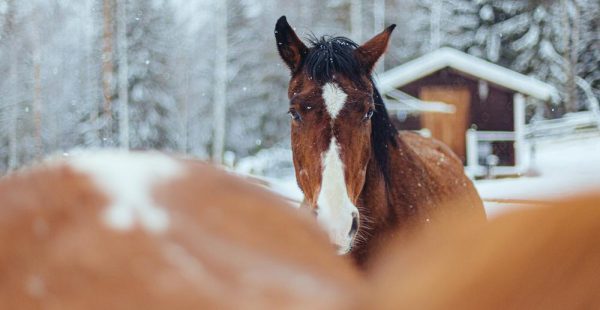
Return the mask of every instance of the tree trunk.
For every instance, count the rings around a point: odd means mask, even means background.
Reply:
[[[363,12],[362,0],[351,0],[350,7],[350,19],[351,33],[352,39],[359,43],[362,43],[363,31],[363,21],[362,16]]]
[[[373,29],[373,33],[378,33],[385,28],[385,0],[373,0],[373,22],[374,20]],[[383,72],[385,69],[385,54],[381,56],[375,69],[376,72]]]
[[[10,62],[11,60],[9,75],[9,84],[13,95],[8,97],[10,98],[9,104],[10,106],[9,111],[10,111],[7,122],[9,125],[8,131],[9,135],[9,154],[8,165],[9,171],[15,170],[19,166],[18,153],[18,137],[17,128],[19,114],[18,111],[19,102],[18,83],[18,54],[14,49],[17,47],[13,46],[11,53]],[[14,35],[12,42],[14,44]]]
[[[112,136],[112,93],[113,71],[113,0],[103,0],[103,53],[102,57],[103,63],[103,98],[104,102],[103,107],[103,116],[106,123],[104,125],[104,133],[102,139],[104,145],[113,145]]]
[[[225,137],[227,94],[227,73],[228,35],[227,0],[218,1],[217,19],[216,26],[216,53],[214,77],[215,77],[214,98],[214,124],[212,158],[213,162],[220,164],[222,163],[225,141]]]
[[[441,1],[435,1],[431,4],[430,23],[430,51],[433,51],[437,49],[441,46],[441,18],[443,2]]]
[[[117,35],[119,66],[118,76],[119,90],[119,144],[121,148],[129,149],[129,123],[128,100],[129,93],[128,92],[129,87],[128,80],[128,54],[127,31],[127,0],[121,0],[117,5],[117,20],[118,18]]]
[[[189,70],[183,70],[184,72],[185,79],[184,81],[185,87],[183,87],[184,93],[181,99],[181,129],[181,138],[179,142],[179,149],[182,154],[187,154],[189,149],[189,105],[191,86],[191,74]],[[184,60],[184,64],[190,64],[194,62],[190,57],[182,57]],[[186,68],[188,66],[182,66],[182,68]]]
[[[577,2],[573,0],[573,12],[571,32],[570,56],[569,60],[570,64],[569,63],[570,68],[568,82],[568,86],[570,93],[571,103],[570,112],[577,112],[579,108],[577,92],[577,72],[578,58],[579,54],[578,51],[578,47],[580,43],[579,32],[579,21],[580,23],[579,8]]]
[[[8,138],[8,169],[11,171],[17,168],[19,164],[18,155],[18,133],[17,133],[19,97],[18,89],[18,63],[19,59],[17,50],[18,46],[15,33],[15,5],[14,1],[9,1],[6,3],[7,7],[5,25],[5,32],[7,35],[5,39],[9,48],[9,71],[8,75],[9,95],[7,97],[8,104],[7,108],[8,114],[6,118]]]
[[[99,3],[98,0],[87,0],[87,7],[90,13],[89,18],[85,23],[86,27],[86,40],[84,44],[84,49],[86,54],[85,61],[86,70],[85,71],[85,94],[84,96],[85,104],[89,109],[89,123],[88,132],[86,132],[85,141],[88,146],[100,146],[98,127],[99,98],[98,77],[99,79],[98,63],[98,58],[99,54],[95,47],[97,43],[96,36],[98,21],[94,12]]]
[[[42,88],[41,81],[41,56],[39,38],[39,34],[36,30],[34,34],[33,51],[33,65],[34,90],[33,103],[34,125],[34,133],[36,156],[39,160],[43,155],[42,130],[42,107],[41,92]]]
[[[569,15],[569,2],[566,0],[562,0],[562,18],[564,38],[563,44],[564,48],[564,52],[566,79],[565,91],[566,95],[566,99],[565,108],[566,112],[573,112],[577,111],[577,98],[575,77],[576,75],[576,66],[577,60],[576,41],[578,41],[578,35],[574,33],[577,31],[575,15],[572,20],[572,25]],[[572,5],[576,8],[575,4]]]

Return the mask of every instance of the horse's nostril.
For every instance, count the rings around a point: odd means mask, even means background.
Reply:
[[[352,224],[349,233],[350,238],[353,238],[354,236],[357,232],[359,223],[358,219],[359,219],[358,213],[354,212],[352,214]]]

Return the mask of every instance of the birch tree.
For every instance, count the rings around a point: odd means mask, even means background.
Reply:
[[[373,27],[374,33],[381,31],[387,26],[386,24],[385,15],[386,9],[385,4],[386,6],[386,0],[373,0]],[[376,72],[380,72],[384,71],[385,65],[385,55],[382,55],[375,69]]]
[[[6,126],[5,130],[8,134],[8,169],[13,170],[17,168],[19,164],[18,153],[18,137],[17,128],[19,113],[19,104],[18,69],[19,60],[18,57],[19,50],[18,50],[16,22],[16,4],[14,0],[10,0],[6,2],[5,24],[3,28],[4,36],[3,40],[5,45],[4,48],[8,55],[8,64],[9,68],[7,82],[7,89],[10,95],[6,96],[6,102],[4,107],[5,113],[4,119]]]
[[[103,48],[102,59],[103,63],[102,70],[103,74],[102,78],[103,90],[103,113],[102,118],[104,123],[103,126],[102,139],[103,145],[113,145],[114,143],[113,139],[112,124],[112,112],[113,82],[114,67],[113,63],[114,49],[113,35],[114,27],[113,9],[114,10],[113,0],[103,0]]]
[[[363,37],[363,7],[362,0],[351,0],[350,5],[350,21],[351,35],[352,39],[357,42],[361,42]]]
[[[121,148],[129,149],[129,111],[128,107],[129,103],[128,62],[127,26],[127,0],[121,0],[117,5],[117,17],[118,23],[117,27],[118,61],[119,66],[118,71],[118,79],[119,115],[119,144]]]
[[[99,128],[99,108],[104,100],[100,93],[100,85],[99,81],[101,72],[100,68],[103,60],[101,49],[98,47],[101,35],[99,18],[94,13],[103,4],[96,0],[86,0],[85,5],[85,13],[80,16],[83,25],[84,37],[82,41],[82,46],[84,75],[82,83],[83,91],[82,99],[87,111],[81,120],[78,129],[81,133],[82,144],[86,146],[91,146],[96,147],[101,145]]]
[[[216,46],[216,54],[214,75],[215,85],[213,90],[214,94],[214,119],[212,161],[218,164],[221,164],[225,143],[226,116],[227,106],[227,82],[228,40],[228,9],[227,0],[217,1],[216,16],[219,16],[216,20],[216,30],[215,34]]]
[[[33,33],[33,43],[32,41],[33,51],[32,55],[34,88],[33,103],[34,127],[35,151],[35,156],[39,159],[43,156],[44,150],[43,151],[42,130],[42,91],[41,68],[42,64],[41,57],[41,39],[38,30],[34,28]]]

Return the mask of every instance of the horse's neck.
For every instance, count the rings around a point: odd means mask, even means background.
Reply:
[[[365,267],[372,253],[376,252],[379,247],[381,242],[385,242],[385,236],[387,231],[392,227],[396,217],[388,199],[388,195],[384,178],[376,159],[373,156],[368,164],[365,182],[357,206],[360,212],[362,229],[359,239],[353,250],[352,255],[356,263],[361,266]]]

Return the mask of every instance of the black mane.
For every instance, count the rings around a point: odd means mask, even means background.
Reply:
[[[390,177],[391,169],[389,165],[389,147],[396,148],[398,147],[397,137],[398,133],[397,129],[390,120],[385,104],[378,90],[371,79],[370,79],[373,86],[373,98],[375,106],[375,112],[372,117],[371,122],[372,126],[371,139],[374,155],[384,177],[387,186],[390,184]]]
[[[325,36],[320,38],[313,37],[309,38],[310,46],[304,61],[304,68],[305,72],[309,77],[322,84],[333,81],[335,74],[342,75],[356,82],[360,85],[362,80],[362,76],[367,74],[354,56],[354,50],[360,45],[345,37],[329,37]],[[371,120],[372,128],[371,139],[374,156],[383,175],[386,184],[389,184],[390,178],[389,155],[389,147],[397,148],[397,130],[391,122],[383,100],[373,81],[371,76],[367,76],[373,88],[373,99],[375,106],[375,112]]]
[[[318,38],[312,36],[309,40],[310,44],[309,51],[304,61],[304,70],[309,76],[318,82],[323,84],[332,81],[335,74],[344,75],[354,81],[360,81],[361,74],[363,73],[360,65],[354,56],[353,52],[359,45],[346,37],[331,37],[325,36]]]

